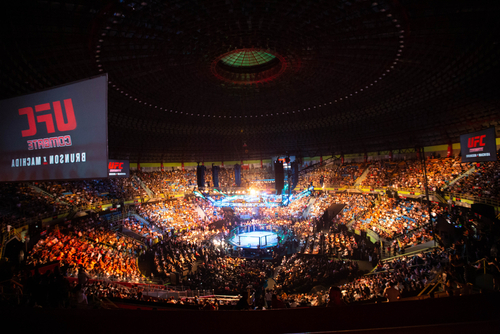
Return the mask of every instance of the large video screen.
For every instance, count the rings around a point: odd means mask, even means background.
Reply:
[[[130,173],[129,172],[130,169],[129,164],[129,160],[115,160],[109,159],[108,162],[108,178],[128,177]]]
[[[497,161],[496,152],[496,139],[495,128],[488,128],[488,129],[463,135],[460,136],[461,154],[462,162],[472,162],[493,161]]]
[[[69,84],[44,91],[0,101],[0,111],[2,118],[0,125],[0,181],[57,180],[87,178],[106,178],[108,170],[107,133],[107,75]]]

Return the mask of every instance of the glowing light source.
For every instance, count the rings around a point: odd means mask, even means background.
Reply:
[[[236,67],[248,67],[252,66],[261,65],[269,62],[276,58],[275,56],[269,53],[259,50],[244,50],[237,52],[228,54],[220,59],[221,62],[226,65]]]

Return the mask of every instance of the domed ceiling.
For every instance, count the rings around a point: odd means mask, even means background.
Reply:
[[[425,0],[419,1],[240,1],[234,0],[192,1],[107,1],[68,0],[64,1],[32,1],[32,6],[10,3],[5,20],[9,28],[2,35],[2,99],[28,93],[107,72],[109,81],[109,157],[143,162],[259,159],[284,154],[307,156],[342,154],[411,148],[457,141],[460,134],[499,124],[498,70],[500,1],[491,3]]]

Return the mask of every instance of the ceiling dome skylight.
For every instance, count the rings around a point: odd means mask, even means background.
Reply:
[[[253,48],[251,49],[237,49],[219,56],[211,65],[212,73],[221,80],[237,84],[247,84],[267,82],[273,80],[284,72],[287,67],[287,63],[285,59],[279,55],[264,49],[259,49]]]
[[[220,59],[220,62],[226,65],[234,67],[249,67],[261,65],[266,64],[277,58],[275,56],[269,53],[263,51],[257,50],[242,50],[226,55]]]

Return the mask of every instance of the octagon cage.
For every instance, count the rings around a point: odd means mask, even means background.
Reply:
[[[239,248],[252,249],[263,249],[277,246],[282,239],[283,241],[283,233],[281,227],[264,224],[248,224],[250,225],[239,226],[231,230],[227,238],[228,243]]]

